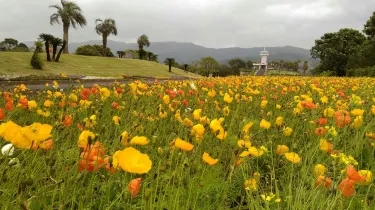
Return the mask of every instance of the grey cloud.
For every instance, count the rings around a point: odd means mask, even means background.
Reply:
[[[96,18],[102,18],[111,17],[117,21],[119,35],[109,39],[126,42],[134,42],[138,36],[144,33],[149,35],[151,41],[168,41],[191,42],[213,48],[226,47],[282,46],[287,45],[309,48],[313,45],[315,40],[327,32],[332,32],[344,27],[354,28],[361,30],[375,8],[375,0],[358,0],[354,1],[348,0],[265,0],[261,1],[249,0],[186,0],[182,1],[172,0],[144,0],[140,1],[126,0],[76,0],[83,10],[88,22],[86,27],[70,31],[70,41],[74,42],[101,39],[94,31]],[[49,5],[61,3],[57,0],[40,0],[36,1],[24,0],[0,0],[0,7],[2,11],[0,15],[0,39],[7,37],[13,37],[21,41],[35,40],[40,33],[50,33],[62,37],[62,27],[49,25],[49,16],[55,11]]]

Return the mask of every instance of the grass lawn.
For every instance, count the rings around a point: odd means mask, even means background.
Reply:
[[[290,75],[294,76],[297,75],[301,75],[297,72],[288,71],[284,70],[281,70],[280,73],[280,75]],[[279,75],[279,70],[269,70],[269,73],[267,74],[272,75]]]
[[[186,73],[182,70],[173,68],[171,73],[168,72],[168,66],[154,62],[132,59],[122,59],[114,58],[96,57],[73,55],[62,55],[60,61],[61,62],[45,62],[45,66],[44,70],[36,70],[31,68],[30,61],[33,53],[7,52],[0,52],[0,75],[10,75],[14,76],[19,75],[39,75],[64,73],[68,75],[93,76],[120,77],[121,75],[130,76],[157,76],[162,77],[177,76],[198,77],[198,75],[191,73]],[[45,54],[41,54],[42,58],[45,59]]]

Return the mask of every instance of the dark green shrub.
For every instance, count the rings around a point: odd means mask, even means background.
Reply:
[[[42,60],[39,55],[39,51],[40,53],[42,50],[43,43],[40,41],[36,41],[35,44],[35,49],[32,57],[30,62],[33,69],[43,69],[44,64]]]
[[[102,56],[103,46],[101,45],[85,45],[78,47],[75,54],[79,55],[90,56]],[[113,53],[111,52],[110,48],[107,48],[107,57],[114,57]]]

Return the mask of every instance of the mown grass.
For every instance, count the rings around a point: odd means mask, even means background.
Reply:
[[[337,187],[346,174],[341,172],[347,166],[320,149],[320,139],[325,138],[334,144],[334,149],[354,157],[358,162],[357,169],[365,169],[374,172],[375,148],[369,144],[375,140],[363,136],[367,133],[375,130],[374,117],[371,110],[373,104],[375,79],[276,77],[235,77],[230,78],[203,79],[198,81],[172,81],[148,86],[148,94],[134,95],[128,85],[114,85],[115,89],[120,88],[125,92],[118,97],[110,86],[111,95],[103,100],[101,95],[91,95],[89,99],[93,104],[87,109],[57,106],[63,98],[49,95],[44,91],[29,96],[28,100],[36,100],[40,109],[50,111],[51,116],[45,117],[37,114],[35,110],[16,108],[12,111],[7,111],[5,121],[11,120],[22,126],[37,122],[52,124],[54,148],[48,151],[17,150],[12,157],[1,157],[0,164],[1,177],[0,194],[0,209],[18,208],[22,205],[29,205],[30,209],[248,209],[375,209],[374,184],[363,186],[356,185],[356,194],[350,197],[343,197]],[[106,148],[105,154],[112,155],[117,151],[126,148],[120,142],[120,136],[123,131],[128,131],[133,136],[145,136],[150,139],[150,144],[143,146],[133,146],[143,153],[148,154],[153,163],[150,171],[143,175],[132,174],[119,170],[114,174],[110,174],[103,170],[92,172],[78,172],[78,164],[80,151],[76,144],[81,131],[76,126],[92,115],[96,115],[96,126],[87,129],[97,134],[95,141],[100,141]],[[333,107],[337,112],[337,105],[345,104],[344,109],[350,111],[356,108],[365,110],[363,117],[364,123],[360,128],[353,128],[349,125],[343,128],[337,127],[334,117],[329,117],[326,126],[334,127],[337,132],[336,136],[329,134],[318,136],[313,132],[318,126],[316,121],[324,116],[324,110],[328,107]],[[209,125],[205,125],[205,133],[199,145],[191,132],[191,128],[178,121],[175,116],[176,111],[180,109],[182,119],[189,118],[196,124],[202,122],[193,119],[192,112],[197,109],[202,109],[201,117],[206,116],[212,120],[224,117],[223,127],[228,134],[225,140],[219,140],[211,130]],[[242,164],[234,166],[240,155],[245,149],[238,146],[237,141],[244,138],[243,127],[249,122],[254,122],[248,134],[251,138],[252,145],[256,147],[264,146],[269,150],[261,157],[244,157]],[[315,164],[324,164],[327,168],[326,176],[333,179],[333,184],[329,189],[317,188],[315,184],[316,178],[313,173]],[[303,160],[295,165],[276,153],[277,145],[287,145],[291,151],[296,152]],[[128,181],[142,176],[141,191],[133,200],[127,188]],[[171,143],[177,136],[195,145],[193,151],[185,151],[171,147]],[[313,100],[319,107],[313,110],[303,109],[300,114],[294,114],[295,109],[303,98]],[[255,172],[260,172],[260,178],[256,190],[245,190],[244,181],[252,177]],[[173,111],[160,96],[166,95],[166,89],[184,90],[183,95],[178,95],[170,101]],[[293,129],[292,136],[283,136],[283,128],[275,126],[275,121],[278,116],[283,117],[285,125]],[[203,152],[207,152],[214,158],[219,160],[216,165],[208,165],[202,159]],[[69,127],[62,126],[61,120],[66,115],[72,116],[73,124]],[[73,93],[79,97],[81,89],[64,92],[67,102],[71,101],[69,95]],[[260,128],[260,122],[263,118],[272,123],[268,130]],[[261,194],[274,193],[276,197],[269,201],[263,200]],[[42,106],[47,97],[54,102],[54,106],[47,108]],[[230,104],[224,101],[224,93],[232,94],[233,100]],[[112,108],[113,101],[125,106],[123,110],[116,110]],[[168,115],[165,119],[159,117],[159,104]],[[122,119],[120,125],[113,125],[112,116],[118,116]],[[8,164],[13,157],[18,159],[20,164]],[[324,104],[319,101],[324,96],[328,96],[328,103]],[[216,96],[208,97],[208,91],[216,90]],[[12,97],[16,105],[19,99],[16,92]],[[223,110],[227,105],[230,111],[226,117]],[[266,97],[268,104],[262,108],[261,103]],[[4,107],[5,99],[0,98],[0,107]],[[342,90],[346,96],[336,96]],[[0,140],[0,147],[8,143]],[[185,107],[182,102],[185,98],[188,103]],[[192,90],[191,82],[197,88]],[[280,109],[275,108],[277,104],[281,105]],[[359,100],[351,94],[361,97]],[[276,198],[280,198],[280,202],[275,202]],[[27,186],[23,183],[28,179]]]
[[[182,70],[173,68],[171,73],[168,72],[168,66],[154,62],[132,59],[122,59],[114,58],[96,57],[73,55],[62,55],[59,63],[45,61],[45,69],[39,70],[31,69],[30,60],[33,53],[11,52],[0,52],[0,75],[36,75],[57,74],[64,73],[68,75],[114,77],[121,77],[122,75],[129,76],[155,76],[168,77],[175,76],[198,77],[198,75],[190,73],[186,73]],[[45,54],[41,53],[42,58],[45,60]]]
[[[278,71],[280,70],[269,70],[269,73],[267,74],[272,75],[289,75],[294,76],[301,75],[297,72],[282,70]]]

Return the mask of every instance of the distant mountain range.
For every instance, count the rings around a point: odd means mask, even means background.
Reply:
[[[213,48],[208,48],[191,43],[179,42],[152,42],[150,47],[145,50],[151,51],[159,55],[159,62],[163,62],[167,57],[174,57],[178,63],[185,63],[189,64],[203,57],[210,56],[214,58],[223,64],[227,63],[231,58],[241,58],[245,60],[251,60],[255,62],[260,62],[260,53],[263,49],[263,47],[246,48],[240,48],[236,47],[230,48],[221,48],[217,49]],[[283,47],[267,47],[266,50],[270,52],[269,61],[277,61],[282,60],[286,61],[307,60],[312,68],[320,62],[311,58],[310,51],[306,49],[290,46],[285,46]],[[122,51],[128,49],[138,49],[137,43],[127,43],[109,40],[108,41],[108,46],[116,56],[116,51]],[[96,44],[101,45],[103,41],[99,40],[90,41],[75,43],[69,43],[69,52],[74,53],[77,48],[83,45],[92,45]],[[32,46],[34,42],[24,42],[27,46]]]

